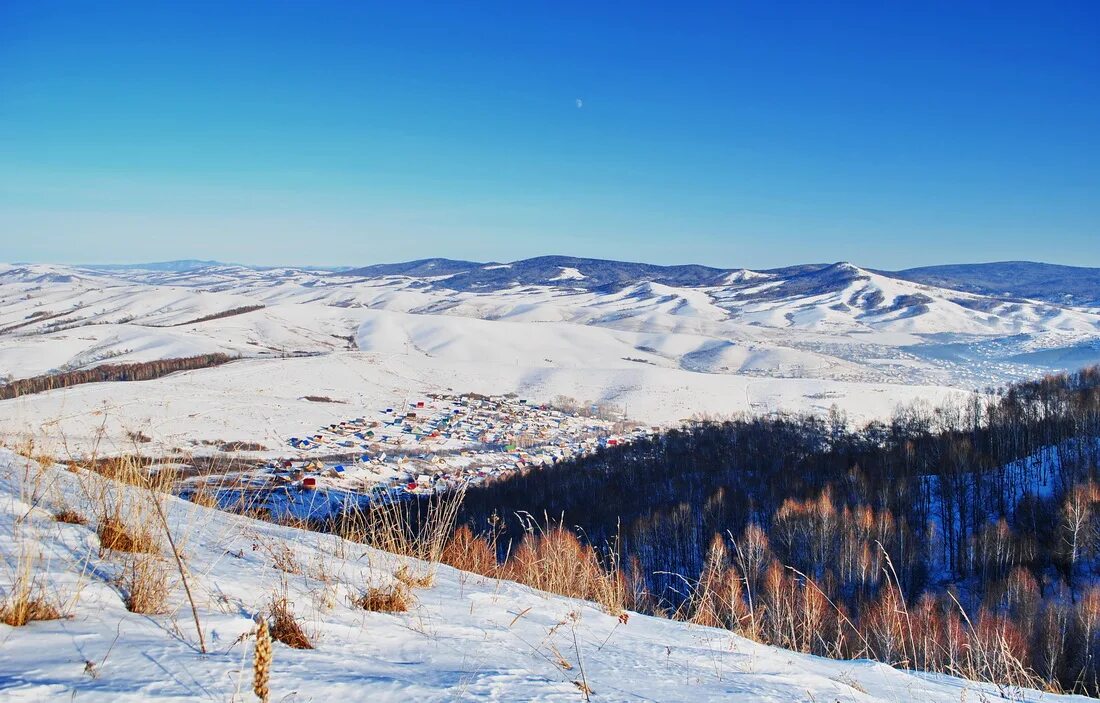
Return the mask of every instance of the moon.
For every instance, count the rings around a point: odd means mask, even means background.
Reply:
[[[576,106],[578,109],[583,108],[583,100],[578,98],[575,102],[576,102]]]

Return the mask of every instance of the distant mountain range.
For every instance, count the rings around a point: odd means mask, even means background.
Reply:
[[[915,282],[966,291],[994,297],[1020,297],[1074,305],[1100,306],[1100,268],[1079,267],[1032,262],[1012,262],[944,265],[914,268],[886,274]]]
[[[199,270],[206,268],[240,266],[257,270],[270,270],[284,267],[266,266],[251,266],[215,260],[182,259],[169,261],[121,264],[87,264],[79,265],[80,268],[101,271],[128,271],[187,272]],[[341,271],[350,267],[326,267],[314,266],[309,269],[320,271]]]
[[[418,277],[446,277],[438,285],[457,290],[491,290],[517,285],[564,284],[589,290],[616,289],[642,281],[675,286],[713,286],[728,283],[731,278],[759,273],[789,279],[834,268],[836,277],[852,276],[854,268],[835,264],[807,264],[757,271],[717,268],[700,265],[680,265],[670,266],[562,256],[544,256],[507,263],[463,261],[437,258],[343,270],[340,275],[371,277],[394,275]],[[1025,298],[1060,304],[1100,306],[1100,268],[1075,267],[1034,262],[996,262],[992,263],[945,265],[875,272],[898,279],[1005,299]]]
[[[228,265],[223,262],[211,260],[183,259],[170,261],[127,264],[95,264],[83,265],[82,268],[107,271],[141,270],[148,271],[185,272],[207,267]]]
[[[800,276],[815,274],[813,285],[820,286],[820,273],[829,268],[828,275],[841,278],[854,276],[857,269],[846,264],[807,264],[757,271],[718,268],[701,265],[660,265],[564,256],[542,256],[505,263],[432,258],[360,267],[305,267],[310,270],[331,272],[337,275],[370,278],[401,276],[428,279],[436,286],[459,291],[488,291],[517,286],[552,285],[595,291],[618,290],[641,281],[680,287],[717,286],[761,275],[783,277],[786,292],[797,286]],[[893,278],[1002,299],[1032,299],[1064,305],[1100,306],[1100,268],[1079,267],[1021,261],[927,266],[896,271],[878,270],[874,272]],[[89,265],[82,268],[105,271],[118,270],[185,272],[233,265],[216,261],[190,259],[140,264]],[[271,270],[280,267],[247,267],[259,270]]]
[[[691,265],[669,266],[548,255],[509,263],[429,259],[334,271],[307,267],[256,267],[198,261],[107,269],[48,264],[0,266],[0,368],[22,368],[29,376],[56,368],[80,368],[106,358],[152,359],[208,353],[250,356],[291,352],[318,354],[350,350],[469,363],[489,359],[532,368],[609,369],[637,371],[639,365],[707,374],[976,387],[1100,362],[1100,296],[1096,270],[1021,263],[942,267],[898,272],[872,271],[847,262],[801,265],[760,271]],[[55,358],[29,354],[26,338],[59,334],[81,328]]]

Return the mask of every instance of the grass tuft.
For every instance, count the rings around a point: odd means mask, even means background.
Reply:
[[[160,552],[160,546],[156,539],[149,531],[131,529],[117,517],[107,517],[99,525],[97,531],[103,549],[123,552],[155,554]]]
[[[56,620],[62,617],[60,610],[47,600],[41,589],[29,588],[22,588],[17,584],[8,600],[0,605],[0,622],[13,627],[21,627],[32,621],[41,621]]]
[[[407,564],[402,564],[396,571],[394,575],[396,579],[410,589],[415,588],[427,588],[431,586],[434,581],[434,574],[430,571],[421,575],[417,575],[412,573]]]
[[[269,607],[269,625],[270,633],[273,638],[294,649],[313,649],[313,646],[291,609],[287,596],[273,597]]]
[[[370,612],[407,612],[411,604],[412,598],[411,594],[406,586],[398,584],[385,588],[371,587],[360,596],[354,603],[359,607]]]
[[[55,521],[68,524],[83,525],[88,522],[84,516],[72,509],[66,508],[55,513],[53,517]]]
[[[134,557],[116,582],[124,590],[124,602],[128,610],[135,613],[148,615],[168,613],[168,599],[170,591],[167,571],[156,557],[148,556]]]

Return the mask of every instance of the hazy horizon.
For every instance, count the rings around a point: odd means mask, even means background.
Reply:
[[[569,254],[539,254],[534,256],[508,260],[475,260],[436,256],[424,256],[416,258],[358,262],[345,264],[325,263],[259,263],[244,261],[231,261],[191,256],[158,260],[138,260],[130,261],[108,260],[101,261],[15,260],[4,262],[13,265],[53,265],[83,267],[139,267],[191,262],[264,269],[271,268],[305,268],[334,270],[363,268],[378,265],[391,265],[436,259],[465,262],[484,265],[509,264],[540,258],[570,258],[665,267],[698,265],[718,269],[768,270],[798,266],[825,266],[843,263],[849,263],[864,269],[890,272],[929,267],[968,266],[1007,264],[1032,264],[1056,266],[1071,268],[1096,269],[1100,267],[1047,261],[1018,259],[1008,260],[964,261],[952,260],[914,266],[891,268],[866,264],[857,260],[813,261],[792,260],[779,266],[759,267],[736,265],[720,265],[697,261],[660,262],[636,259],[617,259]]]

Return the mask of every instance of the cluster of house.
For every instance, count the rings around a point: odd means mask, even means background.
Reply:
[[[559,410],[512,396],[488,396],[470,393],[460,395],[432,394],[396,407],[383,408],[370,415],[330,424],[306,436],[289,438],[288,447],[295,452],[294,458],[268,461],[251,473],[252,482],[280,490],[284,494],[327,491],[379,498],[451,491],[465,484],[488,480],[547,465],[624,442],[654,430],[635,426],[624,430],[624,423]]]

